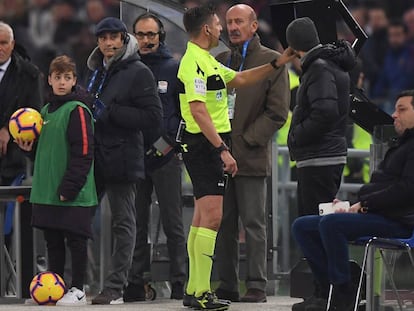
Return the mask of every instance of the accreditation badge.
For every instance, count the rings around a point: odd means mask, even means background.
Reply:
[[[234,117],[234,114],[236,98],[236,93],[234,89],[233,91],[228,93],[227,97],[228,111],[228,116],[231,121]]]

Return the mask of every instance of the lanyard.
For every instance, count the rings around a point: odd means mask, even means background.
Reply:
[[[242,50],[242,60],[239,68],[238,71],[242,71],[247,54],[247,49],[250,42],[250,40],[244,42]],[[227,64],[227,67],[230,67],[231,59],[231,54]]]
[[[93,74],[87,88],[88,93],[89,91],[90,93],[94,84],[99,71],[97,68],[93,73]],[[101,92],[103,85],[104,82],[106,77],[106,70],[97,89],[95,93],[95,97],[98,98]]]

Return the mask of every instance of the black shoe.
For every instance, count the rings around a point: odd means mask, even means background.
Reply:
[[[352,283],[343,283],[345,284],[334,285],[332,295],[329,311],[352,311],[354,308],[356,297],[356,290]]]
[[[193,299],[194,301],[195,299],[194,295],[190,295],[184,292],[183,299],[183,306],[188,307],[192,307],[193,303]]]
[[[192,302],[193,302],[191,306],[196,309],[216,311],[227,310],[231,304],[226,301],[221,300],[217,298],[215,294],[211,292],[205,292],[199,297],[195,297]]]
[[[146,299],[146,294],[144,285],[140,285],[132,283],[129,283],[127,287],[125,288],[123,296],[125,302],[145,301]]]
[[[296,303],[292,305],[292,311],[325,311],[326,309],[327,303],[327,299],[313,296],[312,296],[308,298],[307,298],[302,302]]]
[[[215,291],[216,296],[220,299],[223,299],[228,300],[232,302],[239,302],[240,300],[240,296],[238,292],[236,291],[229,291],[221,288],[217,288]]]
[[[171,289],[171,294],[170,299],[174,299],[179,300],[183,299],[184,293],[184,287],[183,283],[177,282],[176,282],[172,284]]]
[[[124,302],[121,291],[115,289],[109,288],[104,288],[96,297],[92,299],[91,304],[107,305],[108,304],[112,305],[115,304],[123,304]]]

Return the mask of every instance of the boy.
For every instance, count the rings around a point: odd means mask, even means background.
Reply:
[[[66,56],[58,56],[50,63],[48,82],[52,89],[52,93],[49,97],[48,103],[42,110],[43,126],[36,150],[32,189],[30,199],[33,206],[32,226],[42,229],[46,240],[49,263],[49,270],[63,276],[65,263],[65,238],[71,253],[72,261],[72,283],[65,295],[58,301],[56,305],[86,305],[86,297],[83,288],[86,273],[87,259],[87,239],[93,236],[91,231],[92,207],[97,206],[97,198],[95,186],[93,167],[93,133],[92,114],[88,107],[89,99],[86,91],[76,86],[76,67],[72,59]],[[24,151],[32,151],[33,141],[20,141],[16,141]]]

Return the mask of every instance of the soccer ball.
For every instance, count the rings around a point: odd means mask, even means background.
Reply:
[[[14,139],[20,139],[26,141],[31,141],[39,137],[43,122],[41,115],[39,112],[32,108],[21,108],[13,113],[9,121],[9,130]]]
[[[58,274],[51,272],[47,271],[37,274],[32,280],[30,286],[30,294],[32,298],[37,304],[42,305],[55,305],[58,300],[62,298],[65,292],[65,284],[62,278]]]

